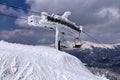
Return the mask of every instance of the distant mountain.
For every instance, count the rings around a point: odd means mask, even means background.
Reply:
[[[90,66],[104,67],[108,67],[115,66],[120,67],[120,43],[118,44],[99,44],[91,42],[86,41],[82,41],[84,42],[81,42],[80,47],[75,47],[75,44],[72,42],[67,42],[66,44],[66,48],[61,49],[77,57],[85,63]]]

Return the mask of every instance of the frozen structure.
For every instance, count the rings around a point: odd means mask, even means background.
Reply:
[[[80,34],[82,31],[82,26],[78,26],[74,23],[68,20],[68,16],[72,15],[71,14],[71,12],[67,11],[61,16],[53,14],[51,15],[47,14],[49,13],[43,12],[41,14],[41,16],[32,15],[28,17],[28,24],[31,26],[43,27],[47,27],[50,28],[55,29],[56,33],[55,38],[55,45],[58,50],[60,38],[60,33],[62,32],[67,33],[72,32],[70,31],[76,32]],[[74,34],[73,32],[72,35]]]

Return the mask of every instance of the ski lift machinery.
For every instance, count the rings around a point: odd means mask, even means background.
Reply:
[[[72,29],[79,33],[79,36],[82,31],[82,26],[78,26],[74,23],[69,20],[68,21],[68,16],[72,15],[71,14],[71,12],[67,11],[62,15],[61,16],[59,15],[54,15],[56,14],[49,15],[48,13],[44,12],[41,13],[41,16],[33,15],[29,16],[28,19],[28,25],[38,27],[46,27],[55,29],[56,33],[55,34],[55,47],[56,49],[60,49],[60,36],[59,38],[60,31],[64,32],[61,28],[61,26],[65,26],[64,27]]]

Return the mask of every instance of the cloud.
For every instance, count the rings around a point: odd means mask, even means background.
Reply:
[[[0,4],[0,13],[5,14],[9,15],[7,14],[12,15],[14,15],[19,16],[24,14],[24,11],[20,9],[16,10],[14,8],[10,7],[9,7],[5,5]]]
[[[9,7],[5,5],[0,4],[0,14],[3,14],[12,16],[19,17],[15,20],[15,24],[19,25],[20,26],[28,26],[27,23],[27,17],[28,13],[27,15],[24,10],[20,9],[16,9],[11,7]],[[3,22],[7,21],[6,20],[6,17],[2,18]],[[26,20],[25,21],[25,19],[26,19]]]
[[[10,31],[4,30],[0,31],[0,36],[2,39],[6,39],[15,38],[16,37],[17,39],[17,36],[25,36],[26,37],[31,36],[35,33],[33,31],[25,30],[20,30],[19,29]]]
[[[104,8],[102,9],[98,12],[98,14],[99,16],[104,17],[108,15],[111,17],[116,18],[120,18],[120,13],[119,8]]]
[[[53,31],[49,31],[45,29],[36,29],[30,30],[32,29],[28,30],[30,29],[17,29],[15,30],[10,30],[12,31],[6,30],[1,30],[0,33],[0,40],[3,40],[11,42],[19,43],[28,44],[33,44],[31,45],[36,44],[43,44],[48,43],[49,44],[54,42],[54,38],[53,34],[54,36]],[[42,34],[43,31],[45,34]]]
[[[15,24],[21,26],[28,26],[27,23],[27,18],[28,16],[27,15],[29,14],[25,13],[25,11],[21,9],[17,9],[10,7],[9,7],[5,5],[0,4],[0,14],[4,14],[12,16],[19,17],[15,20]],[[6,19],[4,17],[3,19],[4,23]]]
[[[27,21],[28,17],[27,14],[23,14],[25,15],[18,16],[20,17],[18,18],[13,22],[17,25],[23,27],[29,26],[28,23],[28,19]]]

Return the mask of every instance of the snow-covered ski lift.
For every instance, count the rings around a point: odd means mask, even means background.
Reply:
[[[51,29],[55,29],[56,33],[55,38],[55,48],[58,49],[59,49],[60,43],[60,37],[59,39],[60,31],[60,27],[58,27],[59,25],[63,26],[67,28],[69,28],[77,32],[79,32],[79,35],[82,31],[82,27],[80,26],[81,27],[76,26],[76,24],[68,20],[68,16],[72,15],[71,14],[71,12],[70,11],[66,11],[62,16],[56,15],[55,14],[49,15],[48,13],[44,12],[41,13],[41,16],[37,16],[33,15],[28,17],[28,24],[34,26],[45,27],[46,26]]]

